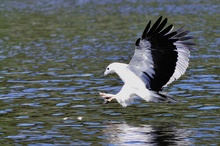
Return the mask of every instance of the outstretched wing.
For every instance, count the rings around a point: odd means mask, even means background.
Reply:
[[[186,35],[191,31],[187,31],[182,28],[172,32],[173,25],[165,26],[167,22],[167,18],[162,20],[162,15],[154,24],[151,28],[151,20],[147,25],[143,33],[141,38],[137,39],[136,44],[135,42],[136,47],[134,55],[131,60],[128,67],[132,71],[138,76],[145,82],[147,88],[151,90],[158,91],[162,90],[162,88],[171,83],[185,73],[189,61],[190,51],[189,51],[192,45],[196,45],[190,41],[193,37]]]

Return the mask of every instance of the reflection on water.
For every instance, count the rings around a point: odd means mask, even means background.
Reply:
[[[185,1],[142,0],[138,1],[130,0],[99,0],[55,0],[51,1],[41,0],[36,1],[24,0],[5,0],[0,3],[0,119],[0,145],[26,145],[30,146],[47,145],[177,145],[218,145],[219,141],[220,117],[219,118],[220,108],[219,100],[220,94],[220,64],[219,47],[220,43],[219,12],[219,1],[214,0]],[[123,108],[116,102],[105,105],[98,95],[98,91],[116,93],[121,87],[121,82],[116,76],[102,77],[105,66],[111,62],[128,62],[134,52],[134,42],[140,35],[148,21],[157,19],[160,14],[169,18],[171,23],[178,27],[184,26],[191,31],[195,37],[196,49],[191,52],[190,66],[185,75],[180,80],[175,82],[164,90],[174,96],[179,102],[175,104],[160,104],[148,103],[138,99],[133,106]]]
[[[179,145],[183,146],[184,145],[188,145],[193,144],[189,141],[188,137],[193,133],[190,130],[178,129],[174,126],[160,126],[156,127],[149,125],[133,126],[126,124],[112,124],[110,125],[106,127],[108,128],[103,129],[104,134],[109,142],[110,144],[117,145],[164,145],[162,146],[169,145]]]

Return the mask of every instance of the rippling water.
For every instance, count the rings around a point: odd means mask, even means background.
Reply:
[[[197,0],[192,2],[188,1],[138,1],[130,0],[108,1],[80,0],[76,1],[62,0],[46,1],[8,0],[1,2],[0,7],[0,103],[0,144],[9,145],[27,145],[32,146],[47,145],[218,145],[220,138],[219,134],[220,130],[220,106],[219,102],[220,94],[220,49],[220,28],[219,23],[220,3],[214,0],[210,1]],[[160,15],[167,16],[176,27],[184,26],[188,29],[192,30],[197,46],[191,53],[190,65],[185,75],[179,81],[178,80],[164,90],[174,96],[179,102],[175,104],[163,104],[147,103],[141,100],[136,100],[134,105],[124,108],[115,102],[105,105],[98,95],[99,91],[111,93],[117,93],[123,84],[116,75],[103,78],[103,71],[110,62],[129,62],[134,50],[134,42],[140,36],[147,21],[151,20],[155,21]]]

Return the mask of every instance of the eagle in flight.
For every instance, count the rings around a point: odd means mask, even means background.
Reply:
[[[116,73],[120,77],[124,84],[120,91],[116,94],[99,93],[101,97],[105,98],[105,103],[109,103],[112,99],[116,99],[123,107],[125,107],[133,103],[134,97],[139,97],[149,102],[166,102],[171,103],[177,101],[169,95],[162,92],[163,88],[179,78],[184,74],[188,66],[189,62],[190,50],[195,44],[191,41],[193,37],[188,35],[189,31],[183,28],[173,31],[173,24],[166,26],[168,20],[167,18],[163,19],[162,16],[151,26],[151,21],[149,21],[141,37],[142,38],[138,38],[135,44],[136,48],[133,56],[129,64],[115,62],[108,65],[104,73],[105,76],[111,73]]]

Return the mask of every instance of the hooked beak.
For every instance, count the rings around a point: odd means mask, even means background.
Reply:
[[[108,72],[106,70],[104,73],[104,76],[107,76],[108,74]]]

